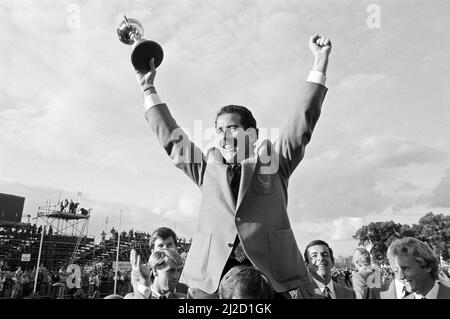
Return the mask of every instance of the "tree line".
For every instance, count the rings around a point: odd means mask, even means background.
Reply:
[[[367,242],[373,243],[372,255],[379,260],[387,261],[387,250],[390,244],[396,239],[406,237],[414,237],[426,243],[435,251],[436,255],[441,257],[446,262],[450,262],[450,215],[436,214],[429,212],[421,218],[418,223],[412,225],[396,223],[392,221],[382,222],[372,222],[359,228],[352,238],[357,240],[359,245],[365,246]]]

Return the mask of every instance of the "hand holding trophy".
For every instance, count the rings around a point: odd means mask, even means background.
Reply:
[[[154,58],[154,64],[156,68],[161,64],[164,54],[160,45],[154,41],[142,39],[144,32],[143,28],[140,22],[135,19],[128,18],[124,14],[124,19],[120,24],[117,31],[120,41],[128,45],[133,45],[134,48],[131,55],[131,61],[136,71],[147,73],[150,69],[150,62],[151,58]]]

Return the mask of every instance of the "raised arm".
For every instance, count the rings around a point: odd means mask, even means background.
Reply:
[[[147,73],[137,71],[136,76],[144,98],[145,116],[152,129],[156,134],[159,141],[176,166],[179,168],[199,186],[203,183],[203,174],[206,167],[206,161],[201,150],[192,143],[186,133],[180,128],[171,114],[166,104],[161,102],[154,85],[156,71],[153,60],[150,61],[150,71]]]
[[[328,38],[320,36],[318,33],[310,38],[309,42],[309,46],[312,53],[314,57],[314,61],[312,70],[320,72],[325,76],[327,71],[328,62],[332,47],[331,41]]]
[[[321,110],[321,106],[327,90],[325,86],[326,74],[331,47],[331,42],[329,39],[316,34],[309,39],[309,46],[314,58],[313,66],[301,94],[299,105],[297,106],[280,133],[279,139],[275,142],[275,150],[280,156],[280,168],[285,176],[289,177],[302,159],[304,155],[306,146],[309,142],[316,123],[320,115]]]

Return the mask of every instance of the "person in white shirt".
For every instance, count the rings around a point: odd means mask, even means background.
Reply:
[[[394,283],[396,295],[396,299],[401,299],[405,297],[411,293],[407,288],[403,282],[397,278],[394,278]]]
[[[331,270],[335,263],[332,249],[329,246],[325,241],[319,240],[314,240],[306,246],[304,257],[306,264],[312,279],[316,298],[333,299],[356,299],[356,296],[353,290],[346,287],[333,281],[332,280]]]
[[[428,245],[418,239],[410,237],[395,240],[390,246],[387,253],[390,265],[396,277],[405,285],[406,289],[413,293],[404,297],[404,299],[450,299],[450,288],[442,284],[438,280],[438,260],[434,253]]]
[[[154,231],[151,235],[149,243],[150,251],[152,253],[159,250],[164,249],[173,249],[177,250],[176,244],[178,241],[176,233],[172,229],[165,227],[160,227]],[[131,285],[134,286],[138,284],[143,274],[139,272],[131,272]],[[188,288],[187,286],[179,282],[175,290],[177,292],[184,294],[187,292]],[[185,259],[181,256],[184,265]]]
[[[136,276],[142,280],[133,287],[134,292],[126,295],[124,299],[183,299],[187,296],[184,294],[174,292],[175,288],[178,283],[183,263],[179,253],[174,249],[168,249],[164,248],[153,252],[149,259],[148,268],[141,263],[140,256],[136,254],[136,250],[132,250],[130,256],[130,260],[132,268],[132,272],[139,272],[140,276]]]

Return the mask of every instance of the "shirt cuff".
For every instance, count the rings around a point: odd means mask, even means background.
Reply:
[[[311,70],[307,79],[308,82],[311,82],[323,85],[324,86],[325,86],[326,78],[325,74],[322,73],[322,72],[314,70]]]
[[[144,285],[140,284],[138,284],[137,287],[138,292],[142,294],[145,298],[148,298],[150,290],[150,288]]]
[[[159,104],[162,104],[160,97],[156,94],[149,94],[151,95],[146,95],[144,99],[144,104],[145,112],[146,112],[152,107]]]

